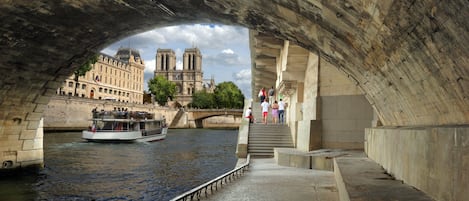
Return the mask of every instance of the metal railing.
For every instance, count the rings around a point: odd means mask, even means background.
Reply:
[[[210,189],[210,193],[214,192],[213,191],[214,186],[216,191],[217,189],[218,191],[218,185],[219,183],[221,188],[223,184],[224,181],[226,184],[237,176],[240,176],[244,171],[248,169],[250,161],[250,156],[248,153],[245,163],[239,167],[236,168],[212,180],[205,183],[186,192],[170,200],[173,201],[181,201],[191,200],[191,201],[195,199],[200,200],[200,196],[204,193],[206,198],[208,195],[208,189]]]

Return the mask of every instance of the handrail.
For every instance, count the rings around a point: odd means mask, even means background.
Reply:
[[[213,192],[213,186],[215,183],[215,190],[218,190],[218,182],[220,182],[220,188],[223,184],[223,179],[227,184],[227,179],[231,180],[234,176],[238,176],[242,173],[249,167],[250,159],[250,155],[248,154],[246,159],[246,163],[241,166],[234,169],[212,180],[207,182],[184,193],[170,200],[173,201],[181,201],[179,200],[185,201],[189,199],[192,200],[196,197],[198,201],[200,197],[200,194],[201,196],[203,189],[206,197],[208,196],[208,187],[210,187],[210,192]]]

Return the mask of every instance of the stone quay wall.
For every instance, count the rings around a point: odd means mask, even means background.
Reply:
[[[76,130],[82,130],[87,128],[90,126],[91,112],[96,107],[98,111],[102,109],[107,110],[113,110],[114,108],[127,109],[130,111],[144,111],[152,113],[155,113],[156,117],[160,115],[164,116],[169,126],[177,114],[178,109],[165,107],[156,106],[151,104],[139,104],[100,100],[95,100],[91,99],[67,96],[57,96],[52,97],[44,112],[44,130],[53,131]],[[203,120],[203,128],[230,128],[237,129],[242,118],[230,116],[215,116]],[[195,125],[190,125],[190,122],[185,122],[183,121],[173,128],[195,128]]]
[[[91,122],[90,120],[92,116],[91,112],[95,107],[99,111],[103,109],[106,110],[112,110],[116,108],[126,109],[130,111],[142,111],[154,113],[156,118],[158,115],[165,116],[167,123],[171,123],[177,113],[177,109],[156,106],[151,104],[144,104],[126,103],[113,101],[99,100],[67,96],[56,96],[52,97],[43,114],[44,120],[44,130],[80,130],[85,129],[89,126]]]
[[[368,128],[365,132],[365,151],[368,157],[381,164],[386,171],[393,175],[397,180],[401,180],[405,183],[413,186],[424,192],[432,197],[436,200],[446,200],[450,201],[465,200],[469,197],[469,191],[463,189],[469,189],[469,126],[447,126],[445,127],[416,127],[386,128]]]

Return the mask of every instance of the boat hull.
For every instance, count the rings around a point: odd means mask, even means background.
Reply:
[[[84,130],[82,133],[82,138],[88,141],[97,142],[135,142],[133,141],[140,142],[148,142],[162,140],[166,137],[167,131],[168,128],[162,128],[160,133],[151,135],[143,136],[141,131],[123,131],[119,132],[115,131],[94,131]]]

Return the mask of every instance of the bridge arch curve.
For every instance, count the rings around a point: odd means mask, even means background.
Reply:
[[[179,2],[134,1],[130,3],[120,3],[116,1],[79,3],[70,1],[59,4],[30,4],[25,1],[16,1],[2,6],[2,16],[5,20],[2,43],[1,71],[8,76],[2,78],[4,96],[1,107],[18,106],[27,112],[16,116],[25,120],[26,113],[41,113],[43,104],[47,104],[48,98],[68,75],[90,56],[107,45],[129,35],[154,28],[177,24],[198,23],[220,23],[244,26],[267,35],[290,41],[318,54],[344,72],[366,93],[366,97],[373,106],[384,125],[444,125],[465,124],[469,122],[467,94],[468,78],[467,56],[469,52],[465,36],[469,28],[464,16],[455,12],[456,7],[467,8],[465,1],[454,1],[448,5],[437,1],[412,3],[397,1],[385,1],[393,3],[372,3],[368,5],[357,2],[343,4],[339,3],[314,1],[284,2],[259,1],[233,4],[228,1],[199,1]],[[8,114],[3,120],[10,121],[13,114]],[[113,9],[112,15],[104,9]]]
[[[258,37],[273,36],[277,39],[289,41],[313,52],[342,71],[358,86],[363,90],[384,126],[417,126],[467,125],[469,121],[469,68],[468,64],[469,46],[469,24],[464,13],[469,7],[466,0],[438,1],[355,1],[313,1],[309,0],[291,1],[275,1],[265,0],[236,2],[224,0],[158,1],[148,0],[126,1],[63,1],[59,2],[19,0],[0,5],[2,21],[0,35],[0,72],[4,75],[0,79],[0,138],[19,140],[5,143],[1,147],[0,161],[18,161],[14,164],[24,166],[42,161],[42,114],[51,97],[66,78],[93,54],[108,45],[124,37],[158,27],[191,23],[219,23],[244,26],[258,32]],[[254,74],[253,91],[274,81],[276,76],[259,78]],[[275,59],[267,51],[260,60]],[[267,66],[259,65],[252,68],[256,72]],[[280,46],[284,44],[273,41],[273,45]]]

